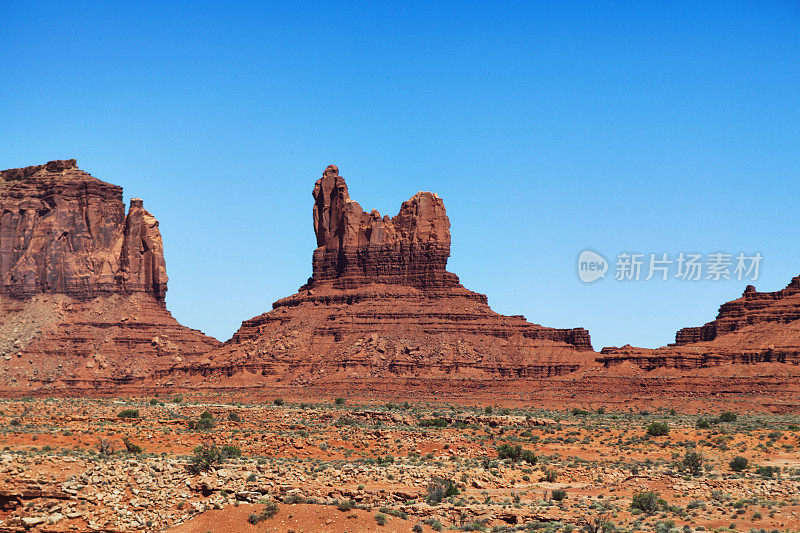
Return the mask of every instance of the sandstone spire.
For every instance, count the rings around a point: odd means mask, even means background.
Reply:
[[[313,218],[318,247],[313,253],[313,274],[309,287],[327,280],[336,280],[340,286],[355,286],[375,282],[416,286],[422,289],[434,289],[458,286],[458,277],[445,269],[450,252],[450,222],[441,198],[429,192],[419,192],[403,203],[397,216],[390,218],[375,211],[365,212],[357,202],[350,199],[347,186],[336,165],[329,165],[313,189],[314,205]]]

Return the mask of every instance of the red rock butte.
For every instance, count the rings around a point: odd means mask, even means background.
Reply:
[[[186,383],[200,375],[208,387],[263,387],[302,386],[344,391],[395,390],[400,392],[407,388],[439,386],[462,391],[493,386],[497,380],[537,379],[571,372],[594,359],[589,334],[583,328],[555,329],[530,323],[520,316],[502,316],[488,308],[486,296],[464,288],[456,275],[445,270],[450,252],[450,223],[441,197],[422,191],[404,203],[394,218],[363,210],[350,196],[344,179],[331,164],[314,186],[313,225],[318,245],[312,257],[313,275],[298,293],[275,302],[271,311],[245,321],[230,341],[208,355],[209,365],[187,366],[183,378],[173,371],[174,384]]]
[[[220,344],[214,339],[180,325],[166,309],[167,276],[158,221],[144,209],[141,199],[132,199],[126,215],[121,187],[100,181],[78,168],[74,159],[0,171],[0,355],[0,389],[11,392],[79,390],[112,387],[139,379],[201,354]]]
[[[82,300],[103,294],[144,292],[163,302],[167,287],[167,278],[160,233],[156,219],[145,210],[141,199],[132,199],[127,217],[122,200],[122,187],[103,182],[80,170],[74,159],[23,168],[0,171],[0,199],[2,210],[0,229],[0,292],[16,298],[24,298],[43,293],[65,294]]]
[[[450,223],[441,197],[422,191],[403,203],[394,218],[367,211],[350,198],[346,183],[334,165],[327,167],[313,189],[313,226],[318,242],[312,256],[312,275],[297,293],[275,302],[271,311],[245,321],[226,344],[179,324],[166,309],[167,277],[159,224],[136,198],[126,212],[120,187],[99,180],[77,168],[75,159],[0,171],[0,393],[11,395],[46,394],[129,394],[199,390],[230,393],[323,395],[336,394],[480,399],[511,398],[561,404],[575,400],[583,404],[624,405],[640,400],[674,405],[700,398],[720,398],[777,411],[800,410],[800,276],[779,292],[759,292],[749,285],[740,298],[722,305],[716,319],[702,326],[680,329],[673,344],[661,348],[609,347],[594,353],[587,330],[550,328],[527,322],[522,316],[504,316],[490,310],[486,296],[466,289],[447,267],[451,244]]]
[[[657,349],[646,349],[629,346],[604,348],[597,360],[608,367],[628,362],[646,370],[651,370],[659,367],[685,369],[710,368],[725,365],[758,365],[774,363],[800,365],[800,276],[792,279],[786,288],[775,292],[757,292],[752,285],[748,285],[740,298],[723,304],[715,320],[699,327],[687,327],[676,332],[676,343]]]

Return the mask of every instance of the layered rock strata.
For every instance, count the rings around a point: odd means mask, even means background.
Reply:
[[[156,219],[143,208],[142,200],[133,198],[126,217],[121,187],[103,182],[80,170],[74,160],[52,161],[44,165],[0,171],[0,284],[0,292],[18,299],[44,293],[60,293],[83,299],[105,294],[145,292],[163,301],[166,292],[167,280],[161,237]]]
[[[132,199],[126,215],[121,187],[100,181],[78,168],[74,159],[53,161],[43,165],[0,171],[0,388],[33,389],[43,386],[73,386],[78,383],[113,383],[151,375],[155,367],[181,363],[220,345],[216,340],[178,324],[166,308],[167,276],[158,221],[144,209],[141,199]]]
[[[120,391],[122,386],[142,387],[154,377],[186,364],[205,362],[205,353],[221,344],[215,339],[180,324],[158,300],[145,293],[103,295],[90,299],[78,299],[62,294],[40,294],[24,300],[0,296],[0,390],[5,393],[110,394]]]
[[[307,287],[314,287],[326,281],[335,281],[334,286],[338,288],[353,287],[369,283],[409,285],[422,289],[445,289],[459,286],[459,277],[445,270],[450,251],[450,223],[442,200],[436,194],[421,191],[402,204],[400,211],[396,217],[381,216],[378,211],[365,212],[357,202],[350,199],[347,186],[343,177],[339,176],[337,167],[330,164],[316,183],[313,192],[314,203],[313,218],[318,247],[313,254],[313,275]]]
[[[246,376],[250,383],[277,382],[301,384],[324,383],[344,389],[359,380],[372,379],[376,387],[386,387],[396,380],[442,380],[452,386],[460,381],[482,381],[489,384],[496,379],[534,379],[570,373],[592,358],[590,335],[583,328],[555,329],[530,323],[520,316],[502,316],[488,308],[486,296],[462,287],[456,275],[445,270],[450,251],[450,224],[442,200],[435,194],[422,191],[403,203],[397,217],[381,217],[377,211],[367,212],[349,198],[347,186],[335,166],[329,166],[315,185],[313,220],[318,246],[313,255],[313,275],[297,294],[275,302],[271,311],[244,322],[232,339],[209,355],[210,363],[204,368],[185,369],[187,373],[200,374],[213,381],[215,375]]]
[[[689,327],[679,330],[676,334],[675,345],[684,345],[692,343],[712,341],[720,336],[740,329],[746,326],[762,323],[788,323],[800,319],[800,275],[792,279],[785,289],[774,292],[757,292],[754,286],[748,285],[740,298],[723,304],[720,308],[716,320],[699,327]]]
[[[699,327],[683,328],[676,333],[676,343],[661,348],[647,349],[630,346],[602,348],[598,361],[607,367],[630,362],[643,369],[649,370],[662,367],[684,369],[694,369],[729,364],[784,363],[800,365],[800,276],[792,279],[786,288],[775,292],[757,292],[753,286],[747,286],[740,298],[721,305],[716,320]]]

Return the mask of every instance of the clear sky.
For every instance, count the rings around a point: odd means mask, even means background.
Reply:
[[[394,4],[379,2],[18,2],[0,0],[0,168],[11,168],[71,157],[94,176],[124,187],[126,199],[137,195],[160,221],[170,279],[167,306],[181,322],[226,340],[243,320],[270,309],[273,301],[296,291],[312,272],[312,186],[328,163],[336,163],[362,207],[395,216],[401,203],[421,189],[443,196],[453,226],[450,267],[468,288],[487,294],[494,310],[553,327],[587,327],[597,348],[628,343],[653,347],[672,341],[676,329],[713,320],[719,304],[740,295],[746,281],[614,281],[614,264],[618,253],[759,252],[763,255],[758,290],[778,290],[800,271],[800,5],[797,1],[709,2],[430,2]],[[576,258],[586,247],[602,253],[612,264],[606,278],[588,285],[578,280]]]

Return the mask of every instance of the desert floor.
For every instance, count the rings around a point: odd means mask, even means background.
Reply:
[[[382,403],[328,399],[305,403],[276,398],[258,404],[212,403],[191,396],[132,399],[0,399],[0,531],[170,531],[174,532],[323,531],[584,531],[589,523],[609,531],[800,531],[800,417],[789,415],[704,412],[685,414],[664,408],[586,409],[565,405],[559,410],[522,406],[398,402]],[[734,471],[736,456],[748,460],[745,469]]]

